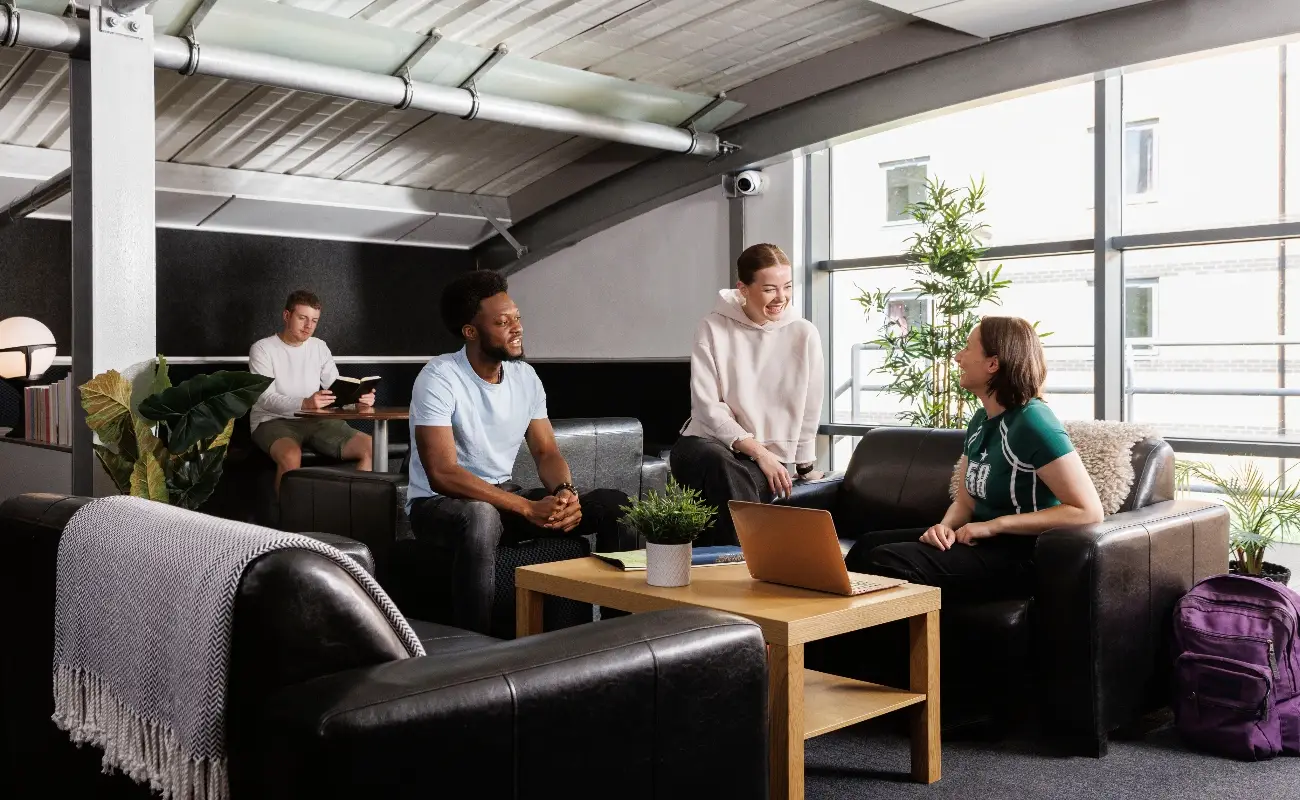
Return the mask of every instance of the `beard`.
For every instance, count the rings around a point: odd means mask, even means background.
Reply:
[[[500,362],[515,361],[522,360],[525,356],[524,352],[522,348],[518,354],[512,354],[503,346],[483,344],[480,348],[485,355]]]

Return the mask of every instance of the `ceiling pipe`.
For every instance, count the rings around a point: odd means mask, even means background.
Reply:
[[[413,108],[470,119],[484,120],[648,147],[661,150],[711,158],[736,152],[737,146],[721,141],[716,134],[655,123],[625,120],[540,103],[482,94],[474,87],[458,88],[411,80],[408,74],[389,76],[205,44],[192,39],[156,34],[154,41],[154,65],[188,75],[199,74],[392,106],[400,109]],[[18,12],[6,5],[6,13],[0,21],[0,43],[78,54],[85,54],[89,22],[24,10]]]
[[[0,229],[6,228],[34,212],[69,193],[72,186],[72,172],[69,168],[44,181],[24,195],[13,200],[0,211]]]
[[[124,15],[130,15],[145,8],[155,2],[155,0],[106,0],[106,5],[118,13]]]

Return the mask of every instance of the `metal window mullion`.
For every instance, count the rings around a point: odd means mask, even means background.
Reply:
[[[831,168],[832,150],[826,149],[804,156],[803,184],[804,198],[804,263],[809,266],[829,260],[831,253]],[[806,268],[803,277],[804,316],[815,325],[823,343],[825,360],[823,405],[820,418],[823,424],[833,421],[833,405],[834,399],[833,368],[836,343],[832,337],[832,275],[825,270]],[[830,436],[819,436],[817,445],[819,466],[833,468],[839,466],[826,463],[833,452]]]
[[[1108,420],[1120,420],[1126,417],[1124,406],[1124,295],[1122,254],[1115,246],[1115,240],[1121,233],[1123,201],[1122,147],[1124,131],[1122,116],[1122,77],[1114,75],[1099,77],[1095,82],[1095,129],[1099,134],[1094,138],[1094,418]]]

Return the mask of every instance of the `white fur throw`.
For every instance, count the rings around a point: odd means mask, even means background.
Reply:
[[[1160,435],[1154,428],[1137,424],[1095,420],[1072,420],[1062,422],[1066,432],[1079,455],[1099,495],[1104,513],[1108,516],[1117,512],[1129,495],[1135,478],[1132,462],[1132,448],[1136,443]],[[955,498],[960,480],[960,458],[953,471],[950,484],[950,497]]]

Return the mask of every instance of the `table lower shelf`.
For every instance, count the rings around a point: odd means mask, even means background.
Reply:
[[[804,738],[808,739],[923,702],[927,695],[828,674],[808,669],[804,675]]]

